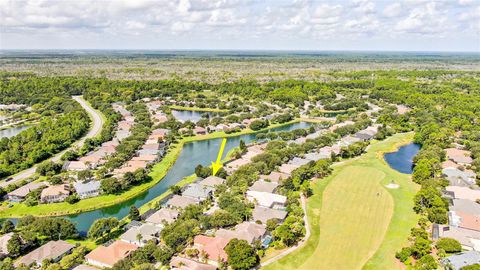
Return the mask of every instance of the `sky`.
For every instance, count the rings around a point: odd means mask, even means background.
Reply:
[[[323,1],[289,0],[82,0],[0,0],[0,49],[136,49],[159,50],[311,50],[316,51],[333,50],[386,51],[445,51],[480,52],[480,0],[416,0],[386,1],[364,0]]]

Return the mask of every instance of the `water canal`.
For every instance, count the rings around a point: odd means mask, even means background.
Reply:
[[[27,125],[20,125],[22,126],[17,126],[0,130],[0,139],[3,138],[7,138],[12,137],[18,134],[22,131],[27,129],[31,126]]]
[[[212,112],[205,112],[186,110],[172,110],[172,114],[178,121],[183,122],[190,121],[195,123],[199,121],[202,117],[204,115],[208,115],[209,117],[210,118],[214,117],[218,115],[218,113]]]
[[[147,191],[132,199],[116,205],[92,211],[70,216],[67,217],[78,225],[77,227],[80,232],[87,232],[90,226],[96,219],[108,217],[115,217],[120,219],[128,215],[131,205],[139,207],[157,197],[167,191],[170,186],[174,185],[185,177],[194,173],[195,167],[199,164],[206,165],[210,165],[212,160],[216,158],[222,138],[197,141],[185,144],[179,156],[174,164],[164,178],[156,185]],[[226,153],[233,148],[238,146],[241,140],[248,144],[256,139],[256,134],[247,134],[228,138],[224,153]],[[290,131],[296,129],[309,127],[312,123],[302,122],[299,122],[288,125],[268,130],[271,131]]]
[[[413,159],[419,151],[421,147],[419,144],[411,143],[412,144],[405,145],[401,147],[395,152],[388,153],[384,155],[384,160],[388,163],[390,167],[402,173],[409,174],[413,173]]]

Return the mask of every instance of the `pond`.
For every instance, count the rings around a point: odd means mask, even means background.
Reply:
[[[218,116],[218,113],[212,112],[197,111],[185,110],[172,110],[172,114],[178,121],[183,122],[190,121],[195,123],[202,119],[202,116],[207,114],[210,118]]]
[[[413,159],[419,151],[422,146],[418,144],[413,143],[406,145],[401,147],[395,152],[388,153],[384,155],[384,160],[388,163],[390,167],[402,173],[409,174],[413,173]]]
[[[219,150],[222,138],[197,141],[185,144],[179,156],[164,178],[156,185],[147,191],[132,199],[116,205],[76,215],[68,216],[69,219],[76,223],[79,231],[85,233],[96,219],[107,217],[115,217],[120,219],[128,215],[129,210],[132,205],[139,207],[157,197],[167,191],[170,186],[174,185],[185,177],[194,173],[195,167],[199,164],[205,166],[209,166],[213,160],[215,160]],[[247,134],[228,138],[224,151],[224,155],[233,148],[238,146],[242,139],[246,144],[256,140],[256,134]],[[303,122],[300,122],[268,130],[271,131],[290,131],[296,129],[309,127],[312,123]]]
[[[31,126],[27,125],[22,125],[24,126],[17,126],[0,130],[0,139],[5,137],[7,138],[12,137],[18,134],[22,131],[27,129]]]

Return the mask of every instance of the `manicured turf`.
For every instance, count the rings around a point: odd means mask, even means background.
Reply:
[[[413,197],[418,187],[411,182],[408,175],[399,173],[390,168],[383,160],[383,153],[395,150],[397,146],[408,143],[414,134],[399,134],[382,142],[373,143],[367,153],[358,158],[346,161],[336,166],[333,174],[325,179],[315,180],[313,186],[314,194],[307,202],[307,213],[311,227],[311,236],[305,245],[283,258],[265,267],[265,269],[395,269],[401,268],[394,258],[395,252],[405,245],[410,229],[415,224],[418,217],[412,211]],[[401,186],[397,189],[388,189],[384,187],[393,180]]]

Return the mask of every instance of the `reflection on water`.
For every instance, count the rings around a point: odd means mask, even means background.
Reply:
[[[185,110],[172,110],[172,114],[179,122],[191,121],[195,123],[202,119],[202,115],[204,115],[208,114],[210,118],[214,117],[218,115],[218,113],[210,112],[193,111]]]
[[[387,163],[394,169],[402,173],[409,174],[413,173],[413,159],[420,149],[421,145],[412,143],[407,145],[400,147],[398,151],[390,153],[385,154],[384,157]]]
[[[31,126],[27,125],[23,125],[25,126],[18,126],[5,129],[1,130],[0,131],[0,138],[4,138],[5,137],[7,138],[12,137],[18,134],[22,131],[27,129]]]
[[[169,187],[176,184],[185,177],[194,173],[195,168],[198,164],[209,165],[216,157],[222,140],[222,138],[208,140],[196,141],[185,144],[176,162],[170,169],[164,178],[157,184],[149,190],[134,198],[125,202],[112,206],[93,211],[67,217],[76,223],[80,232],[86,232],[92,223],[97,219],[107,217],[116,217],[120,219],[128,215],[131,205],[139,207],[157,197],[169,189]],[[238,146],[241,139],[247,143],[254,141],[256,136],[255,134],[248,134],[229,138],[225,147],[224,154],[233,148]],[[312,124],[304,122],[301,122],[273,129],[270,131],[288,131],[296,129],[309,127]]]

